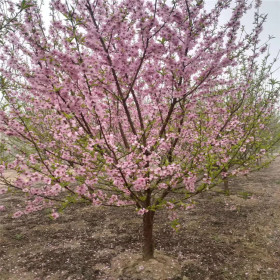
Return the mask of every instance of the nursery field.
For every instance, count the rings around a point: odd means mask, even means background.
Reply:
[[[179,231],[175,232],[171,227],[164,211],[156,214],[155,227],[156,248],[178,260],[182,267],[182,279],[195,280],[224,280],[228,279],[265,280],[280,280],[280,159],[278,158],[268,167],[244,177],[240,177],[230,181],[231,195],[227,196],[221,193],[219,187],[196,198],[196,208],[179,212],[181,226]],[[19,194],[6,194],[1,196],[0,205],[5,205],[6,211],[0,212],[0,280],[41,280],[118,279],[110,270],[110,265],[113,258],[124,251],[137,252],[141,251],[141,240],[142,236],[141,219],[132,208],[95,208],[88,206],[75,204],[67,208],[58,220],[51,220],[45,211],[13,220],[11,216],[17,204],[21,204],[23,200]]]

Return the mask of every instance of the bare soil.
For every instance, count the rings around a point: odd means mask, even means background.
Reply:
[[[156,214],[155,225],[156,248],[177,260],[182,265],[182,278],[192,280],[224,280],[228,279],[241,280],[280,280],[280,159],[277,159],[267,168],[244,177],[234,179],[230,181],[231,195],[227,196],[221,193],[219,187],[196,198],[197,204],[193,210],[179,212],[181,223],[180,231],[176,233],[171,227],[165,211]],[[76,280],[80,279],[91,280],[113,280],[119,278],[110,276],[110,268],[112,259],[123,252],[138,253],[141,249],[142,230],[141,219],[132,208],[95,208],[88,206],[76,204],[67,208],[59,219],[52,221],[44,211],[17,219],[13,219],[11,215],[17,204],[21,204],[23,200],[21,195],[8,193],[0,196],[0,205],[5,205],[8,211],[0,212],[0,280]]]

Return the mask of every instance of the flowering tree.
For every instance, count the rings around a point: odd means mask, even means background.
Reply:
[[[40,12],[34,1],[28,1],[24,22],[16,21],[16,30],[6,35],[5,44],[0,50],[3,93],[8,105],[0,111],[1,133],[22,143],[11,147],[10,152],[16,158],[11,162],[2,162],[1,171],[12,168],[22,175],[12,182],[1,176],[6,185],[16,188],[26,193],[27,206],[14,214],[14,218],[45,208],[53,208],[52,218],[58,218],[58,211],[74,201],[88,202],[96,206],[135,206],[139,214],[143,216],[143,259],[148,260],[154,256],[153,227],[155,212],[163,208],[172,209],[179,207],[188,208],[190,197],[214,186],[226,176],[246,173],[248,168],[237,163],[237,155],[255,140],[266,121],[266,117],[271,115],[276,94],[250,101],[257,57],[266,47],[258,48],[258,38],[265,18],[256,15],[253,32],[239,36],[241,18],[252,6],[245,0],[235,1],[231,16],[224,25],[218,24],[222,10],[229,9],[232,1],[218,0],[214,8],[208,12],[204,8],[204,1],[174,0],[170,5],[163,0],[145,1],[141,0],[107,1],[90,0],[66,1],[54,0],[51,4],[53,18],[47,34],[44,28]],[[231,72],[239,68],[241,55],[248,68],[237,83]],[[249,127],[248,120],[254,116],[254,128]],[[261,4],[257,0],[256,9]]]
[[[224,166],[224,170],[221,174],[224,182],[225,192],[229,193],[228,178],[235,175],[236,171],[243,169],[242,173],[246,174],[251,171],[258,169],[268,164],[277,154],[268,156],[267,152],[276,152],[280,138],[280,127],[278,123],[278,115],[275,102],[279,94],[280,84],[275,80],[270,77],[271,69],[275,62],[268,63],[269,53],[261,63],[254,65],[253,77],[247,80],[248,87],[246,91],[246,99],[243,92],[239,92],[234,96],[227,98],[219,106],[224,108],[229,114],[229,118],[233,120],[235,126],[223,126],[219,133],[225,137],[226,135],[226,143],[218,143],[218,147],[214,145],[208,147],[205,153],[209,153],[208,169],[217,169],[217,162],[224,162]],[[233,70],[232,77],[237,83],[244,78],[247,79],[246,75],[248,68],[241,57],[239,65],[243,66]],[[224,161],[225,157],[230,158],[226,163]],[[222,152],[221,148],[225,149]],[[262,159],[262,164],[259,163]]]
[[[28,2],[24,0],[23,0],[17,4],[15,8],[14,3],[9,1],[1,1],[0,6],[0,42],[3,43],[1,39],[3,39],[1,37],[11,29],[13,25],[19,18],[24,10],[27,9],[33,5]]]

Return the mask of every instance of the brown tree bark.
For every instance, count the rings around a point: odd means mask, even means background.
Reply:
[[[224,187],[224,193],[228,195],[229,195],[229,182],[228,177],[226,177],[223,179]],[[223,170],[223,172],[228,172],[228,167],[225,167]]]
[[[229,194],[229,182],[228,178],[224,178],[223,180],[224,184],[224,192],[227,194]]]
[[[152,258],[154,258],[154,247],[153,230],[154,216],[155,212],[153,211],[147,211],[143,216],[143,260],[147,261],[148,260]]]

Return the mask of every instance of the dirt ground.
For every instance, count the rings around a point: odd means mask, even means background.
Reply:
[[[227,196],[220,193],[218,188],[214,191],[206,193],[196,199],[197,205],[193,210],[178,212],[181,220],[181,230],[177,233],[170,227],[166,211],[156,215],[155,233],[157,249],[181,262],[184,279],[195,280],[208,280],[243,279],[280,280],[280,158],[267,168],[251,174],[247,177],[237,178],[230,181],[231,195]],[[0,196],[0,205],[5,205],[8,211],[0,212],[0,280],[66,280],[91,279],[103,280],[110,279],[110,265],[112,258],[125,251],[138,252],[141,248],[141,220],[132,209],[106,208],[95,208],[77,204],[67,208],[61,217],[56,220],[51,220],[45,212],[38,213],[16,219],[11,218],[12,210],[16,205],[21,203],[22,199],[19,195],[15,196],[7,194]]]

